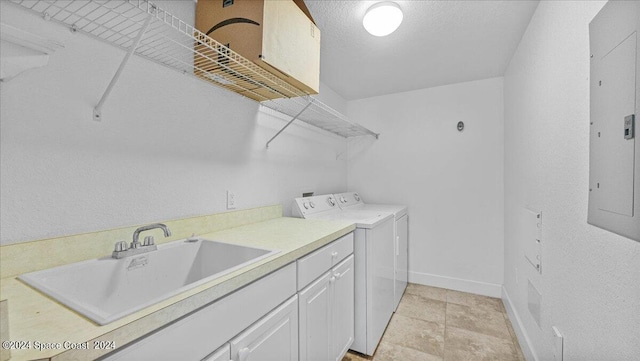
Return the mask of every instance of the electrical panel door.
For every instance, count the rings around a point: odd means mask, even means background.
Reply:
[[[590,82],[590,166],[588,223],[636,240],[640,242],[640,145],[636,139],[635,125],[640,94],[640,83],[638,70],[640,62],[637,31],[640,27],[640,3],[633,1],[609,1],[590,24],[591,71]]]

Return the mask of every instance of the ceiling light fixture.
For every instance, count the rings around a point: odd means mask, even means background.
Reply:
[[[403,19],[403,13],[400,7],[395,2],[380,2],[375,4],[368,9],[363,19],[363,27],[371,34],[379,37],[386,36],[394,32],[400,25]]]

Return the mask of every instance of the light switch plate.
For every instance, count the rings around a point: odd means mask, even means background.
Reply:
[[[237,196],[235,192],[228,190],[227,193],[227,209],[236,209]]]

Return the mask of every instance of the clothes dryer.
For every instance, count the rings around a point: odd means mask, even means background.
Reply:
[[[333,195],[341,209],[353,211],[359,210],[366,211],[376,211],[393,213],[395,218],[394,227],[394,247],[395,251],[394,268],[394,311],[396,310],[406,289],[408,281],[408,215],[407,206],[399,205],[371,204],[364,202],[357,192],[348,192]]]

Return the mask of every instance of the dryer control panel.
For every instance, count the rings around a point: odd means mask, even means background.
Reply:
[[[347,193],[334,194],[335,199],[338,201],[338,205],[343,209],[351,206],[364,203],[361,198],[357,192],[345,192]]]

